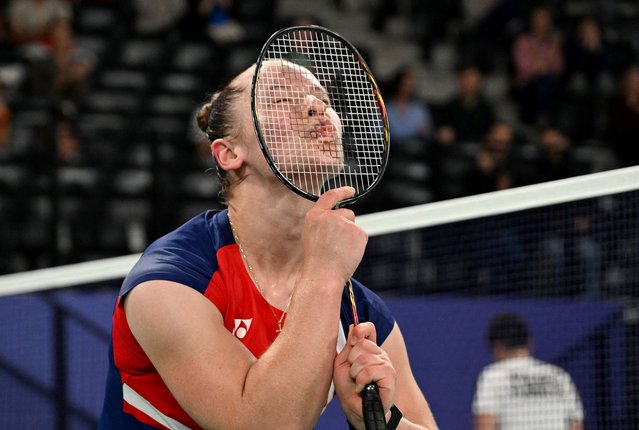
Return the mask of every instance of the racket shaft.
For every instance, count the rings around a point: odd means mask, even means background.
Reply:
[[[385,416],[381,399],[379,395],[378,388],[375,383],[367,384],[362,391],[362,403],[363,417],[366,430],[386,430],[386,425]],[[349,279],[347,283],[352,309],[354,325],[358,325],[359,323],[357,309],[351,280]]]
[[[367,385],[362,392],[362,396],[363,416],[366,430],[386,430],[386,422],[382,404],[376,384],[372,383]]]

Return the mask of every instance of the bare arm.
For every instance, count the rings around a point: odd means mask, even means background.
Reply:
[[[326,306],[313,306],[326,314],[316,316],[312,325],[293,316],[293,304],[285,329],[271,347],[258,360],[235,338],[224,327],[222,317],[217,308],[203,296],[190,288],[166,281],[154,281],[137,286],[125,301],[125,310],[132,332],[155,366],[175,398],[190,416],[204,428],[249,428],[259,422],[261,428],[311,428],[322,408],[330,385],[331,365],[336,339],[338,314],[328,308],[339,309],[338,300],[326,296]]]
[[[397,386],[395,404],[402,412],[403,417],[397,429],[420,429],[437,430],[437,426],[435,420],[428,404],[412,373],[404,340],[399,327],[396,323],[394,327],[382,347],[389,355],[397,374]]]
[[[130,292],[125,302],[125,313],[132,332],[180,405],[201,427],[231,429],[254,428],[258,422],[260,428],[312,428],[325,404],[330,384],[338,330],[341,295],[344,283],[358,264],[366,242],[365,233],[352,223],[352,214],[344,210],[332,211],[335,202],[320,199],[326,207],[307,215],[305,260],[295,287],[284,330],[258,360],[224,327],[222,315],[210,301],[193,289],[167,281],[151,281],[139,285]],[[344,199],[337,190],[333,190],[335,199]]]
[[[570,430],[583,430],[583,422],[581,421],[572,421],[570,424]]]
[[[497,423],[495,415],[486,414],[474,415],[474,430],[497,430]]]

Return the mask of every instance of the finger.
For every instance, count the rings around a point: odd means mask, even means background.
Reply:
[[[349,357],[350,362],[354,362],[361,354],[382,354],[384,353],[383,349],[370,339],[359,339],[352,347]]]
[[[355,391],[359,393],[368,385],[372,383],[379,385],[379,382],[383,380],[385,375],[381,366],[369,366],[364,368],[353,378],[355,383]]]
[[[394,390],[396,378],[396,372],[392,364],[384,356],[378,355],[371,355],[367,356],[363,356],[356,362],[352,364],[349,375],[355,383],[355,388],[356,392],[361,392],[366,385],[374,382],[380,389],[380,394],[385,390]]]
[[[334,361],[336,366],[348,362],[349,366],[359,358],[362,354],[372,354],[381,352],[381,348],[374,343],[365,338],[358,339],[354,334],[358,326],[351,324],[350,326],[345,345]]]
[[[381,368],[389,363],[386,361],[382,355],[375,353],[360,354],[355,361],[351,361],[350,374],[352,379],[356,380],[358,376],[363,372],[368,371],[369,372],[377,368]],[[372,382],[373,379],[363,382],[365,383]]]
[[[350,336],[349,337],[351,345],[355,345],[359,339],[367,339],[376,344],[376,330],[374,324],[370,322],[363,322],[354,327]]]
[[[348,355],[348,359],[350,367],[350,374],[353,379],[364,367],[382,364],[387,361],[383,350],[378,346],[372,342],[367,340],[360,340],[352,349]]]
[[[335,213],[352,222],[356,221],[355,220],[355,214],[352,210],[344,208],[339,208],[334,210]]]
[[[341,187],[333,189],[327,191],[320,196],[315,205],[315,207],[322,209],[330,210],[334,208],[338,202],[349,198],[355,196],[355,189],[352,187]]]

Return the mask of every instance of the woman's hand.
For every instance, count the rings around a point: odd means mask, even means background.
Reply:
[[[397,377],[396,372],[386,352],[376,344],[376,333],[374,325],[369,321],[350,328],[346,345],[336,358],[334,362],[333,378],[335,386],[335,390],[347,419],[356,429],[364,429],[361,392],[366,385],[373,382],[377,384],[384,411],[387,412],[394,403],[395,399]]]
[[[355,215],[350,209],[340,208],[334,209],[337,203],[353,196],[356,191],[350,187],[343,187],[330,190],[321,195],[317,202],[307,213],[305,217],[302,237],[304,256],[304,278],[314,279],[323,278],[337,279],[341,287],[350,278],[362,259],[368,238],[366,232],[354,223]]]

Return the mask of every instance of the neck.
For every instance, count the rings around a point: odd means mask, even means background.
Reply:
[[[283,310],[286,306],[291,295],[302,259],[301,244],[301,234],[304,215],[312,203],[301,205],[293,199],[304,199],[285,189],[286,194],[280,196],[274,195],[257,195],[245,196],[241,193],[234,191],[233,197],[229,205],[229,215],[237,242],[241,249],[247,270],[267,300],[274,306]],[[300,206],[306,209],[300,211]]]
[[[502,350],[495,354],[495,359],[498,361],[515,358],[525,357],[529,356],[529,352],[528,348],[524,347],[519,347],[521,348],[507,349]]]

